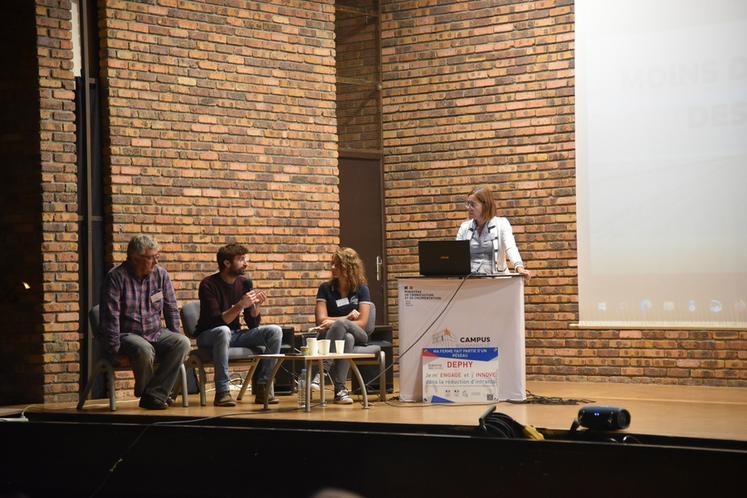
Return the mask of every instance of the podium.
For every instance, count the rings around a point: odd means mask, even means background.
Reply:
[[[525,368],[524,285],[522,276],[513,274],[496,276],[471,276],[465,280],[461,278],[410,277],[398,279],[400,379],[400,397],[402,401],[419,402],[423,400],[421,356],[423,348],[456,348],[497,347],[499,351],[498,386],[499,400],[524,400],[526,391]]]

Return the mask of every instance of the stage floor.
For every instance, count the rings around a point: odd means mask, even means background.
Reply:
[[[497,403],[496,411],[508,414],[520,423],[551,431],[568,431],[581,405],[593,405],[624,407],[631,413],[631,426],[624,432],[643,435],[745,442],[747,438],[747,389],[731,388],[605,383],[572,383],[529,381],[526,388],[536,396],[586,400],[578,405],[518,404],[506,402]],[[219,408],[212,406],[212,392],[208,392],[209,406],[200,407],[198,395],[191,395],[189,408],[182,407],[180,398],[176,405],[164,411],[147,411],[137,407],[137,400],[118,400],[116,412],[109,412],[107,400],[89,400],[83,411],[77,411],[74,403],[35,405],[24,407],[1,407],[0,412],[6,417],[23,410],[30,420],[48,420],[95,417],[99,422],[122,417],[143,417],[143,422],[154,417],[195,419],[205,417],[241,420],[245,423],[260,420],[270,423],[274,421],[353,423],[364,424],[394,424],[473,427],[478,425],[478,419],[491,405],[434,405],[393,401],[381,402],[374,396],[369,396],[373,406],[365,411],[360,404],[315,406],[309,414],[298,408],[296,396],[279,396],[280,404],[271,406],[267,412],[253,402],[253,396],[248,396],[234,408]]]

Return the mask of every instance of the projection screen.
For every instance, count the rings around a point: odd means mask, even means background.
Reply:
[[[580,327],[747,328],[747,0],[680,1],[670,0],[576,0],[576,121],[578,253]]]

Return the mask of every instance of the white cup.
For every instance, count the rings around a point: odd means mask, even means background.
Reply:
[[[328,355],[330,354],[330,350],[331,340],[327,339],[320,339],[317,341],[318,345],[318,351],[319,355]]]
[[[345,340],[335,340],[335,349],[337,354],[343,354],[344,352]]]
[[[309,353],[307,353],[311,356],[316,356],[318,353],[318,340],[315,338],[307,338],[306,341],[306,345],[307,345],[309,349]]]

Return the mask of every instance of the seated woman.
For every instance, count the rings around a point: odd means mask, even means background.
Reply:
[[[485,187],[476,187],[468,195],[466,205],[470,219],[462,223],[457,233],[456,240],[470,240],[471,267],[472,273],[505,273],[509,271],[506,262],[507,256],[515,271],[529,278],[531,274],[525,267],[516,244],[509,221],[505,218],[496,216],[496,206],[491,191]]]
[[[361,259],[353,248],[341,248],[336,249],[331,262],[331,270],[332,278],[327,282],[321,284],[318,290],[315,313],[316,321],[326,339],[330,339],[333,346],[335,340],[345,340],[344,353],[351,353],[355,344],[368,344],[368,335],[364,329],[368,321],[372,303]],[[350,364],[345,360],[325,361],[324,368],[329,371],[334,385],[334,403],[349,404],[353,402],[346,388],[346,382]]]

